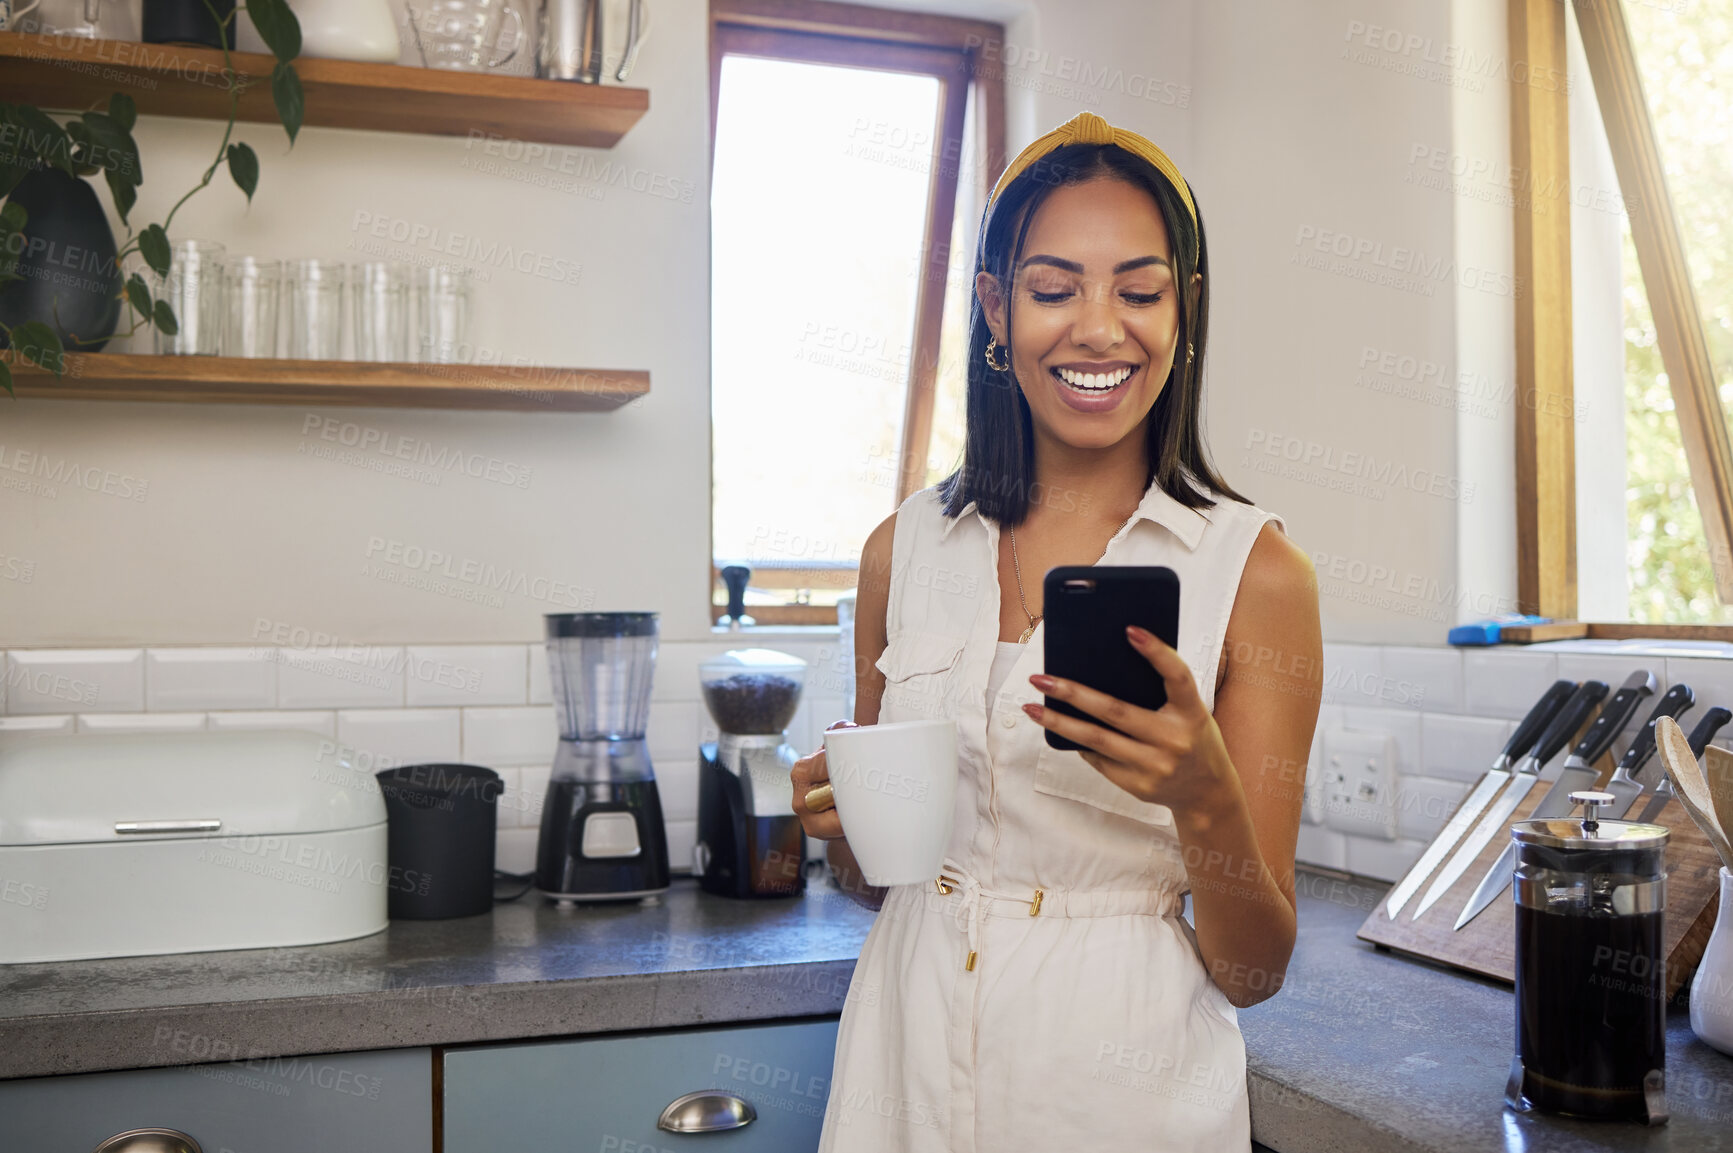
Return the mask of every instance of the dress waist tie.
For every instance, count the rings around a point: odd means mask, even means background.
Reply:
[[[947,856],[934,883],[940,895],[960,894],[961,900],[954,914],[955,923],[966,933],[969,950],[964,969],[974,971],[978,955],[979,925],[982,916],[996,913],[1065,918],[1126,915],[1177,916],[1183,911],[1184,890],[1164,885],[1135,889],[1056,889],[1032,888],[1026,895],[984,887],[972,873]]]

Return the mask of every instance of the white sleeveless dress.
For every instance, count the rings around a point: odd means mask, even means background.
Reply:
[[[936,490],[927,488],[902,504],[895,524],[880,721],[951,717],[959,726],[960,779],[941,883],[892,886],[863,946],[841,1018],[820,1153],[1048,1153],[1071,1148],[1212,1153],[1250,1147],[1244,1049],[1235,1010],[1209,978],[1182,910],[1188,881],[1170,811],[1125,793],[1073,752],[1054,751],[1019,706],[1041,698],[1026,678],[1042,669],[1042,629],[1012,658],[1002,686],[989,696],[989,673],[999,653],[998,528],[969,505],[954,521],[943,517]],[[1169,566],[1181,578],[1180,650],[1210,708],[1225,631],[1247,555],[1270,513],[1221,498],[1210,510],[1188,510],[1153,484],[1134,515],[1110,542],[1099,564]]]

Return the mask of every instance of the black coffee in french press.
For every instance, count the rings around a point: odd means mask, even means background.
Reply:
[[[1663,854],[1670,832],[1663,826],[1597,819],[1597,809],[1614,801],[1612,794],[1580,791],[1570,798],[1585,808],[1583,818],[1522,821],[1511,828],[1517,851],[1514,885],[1515,909],[1516,1050],[1505,1100],[1513,1107],[1595,1118],[1635,1120],[1654,1125],[1665,1123],[1665,956],[1663,936],[1666,873]]]

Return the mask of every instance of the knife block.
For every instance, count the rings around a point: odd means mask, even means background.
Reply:
[[[1356,935],[1372,944],[1514,985],[1515,904],[1509,888],[1459,932],[1452,928],[1484,876],[1510,841],[1508,830],[1485,847],[1473,864],[1429,910],[1416,920],[1410,916],[1431,880],[1390,920],[1381,899]],[[1719,903],[1719,857],[1676,798],[1669,802],[1655,821],[1671,830],[1665,856],[1668,874],[1663,946],[1667,959],[1666,992],[1669,1000],[1690,981],[1714,927]],[[1511,822],[1526,820],[1548,789],[1545,777],[1518,808]],[[1611,770],[1604,770],[1596,787],[1611,777]]]

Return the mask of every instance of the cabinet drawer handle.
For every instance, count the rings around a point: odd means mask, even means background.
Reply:
[[[213,818],[197,819],[129,821],[117,821],[114,825],[114,832],[118,835],[155,835],[215,832],[221,829],[221,820]]]
[[[200,1144],[188,1134],[178,1130],[163,1128],[141,1128],[118,1133],[101,1142],[93,1153],[203,1153]]]
[[[675,1099],[662,1112],[657,1122],[658,1129],[678,1133],[701,1133],[727,1131],[744,1127],[756,1119],[756,1113],[751,1104],[740,1097],[720,1090],[706,1090],[686,1094]]]

